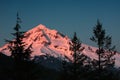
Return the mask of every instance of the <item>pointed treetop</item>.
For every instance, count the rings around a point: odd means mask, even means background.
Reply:
[[[77,40],[77,36],[75,31],[74,34],[74,35],[73,39],[76,40]]]
[[[20,27],[21,28],[19,24],[20,22],[21,24],[21,18],[20,20],[19,15],[17,11],[17,15],[16,26],[15,25],[14,30],[19,31]]]
[[[19,17],[19,13],[17,11],[17,23],[21,23],[22,22],[20,18]]]
[[[97,19],[97,26],[101,27],[103,25],[101,24],[99,19]]]
[[[79,42],[79,38],[78,40],[77,35],[75,31],[74,34],[74,35],[72,39],[72,42],[75,43]]]

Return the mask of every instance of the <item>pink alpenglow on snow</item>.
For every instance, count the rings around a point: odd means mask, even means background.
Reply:
[[[71,51],[69,50],[70,44],[69,46],[70,38],[67,37],[69,36],[64,35],[56,30],[54,30],[50,29],[45,26],[41,24],[37,26],[32,29],[27,31],[24,35],[27,36],[22,40],[27,44],[26,48],[27,47],[32,44],[32,49],[33,53],[30,55],[33,57],[35,56],[48,55],[52,56],[56,58],[58,57],[62,59],[64,59],[64,55],[65,56],[68,58],[72,60]],[[96,53],[95,52],[97,48],[95,47],[90,46],[85,44],[82,44],[82,47],[84,47],[84,50],[81,52],[85,55],[91,58],[92,59],[98,59],[98,57]],[[0,52],[1,52],[9,56],[10,56],[10,52],[7,47],[10,44],[6,43],[3,47],[0,48]],[[117,53],[114,57],[116,58],[116,62],[115,66],[118,67],[120,67],[120,55]]]

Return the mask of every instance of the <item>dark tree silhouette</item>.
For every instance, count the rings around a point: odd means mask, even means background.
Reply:
[[[85,48],[81,46],[81,42],[80,41],[77,37],[76,33],[74,33],[74,35],[72,39],[72,42],[70,46],[70,50],[73,52],[71,53],[73,57],[72,65],[72,69],[71,69],[73,73],[73,76],[75,80],[78,80],[79,78],[80,73],[83,72],[84,68],[85,68],[84,63],[87,59],[87,57],[86,56],[82,54],[82,52],[84,49]]]
[[[98,45],[98,50],[97,48],[96,52],[98,55],[98,61],[97,66],[99,70],[100,70],[106,67],[110,66],[114,66],[115,60],[113,57],[115,54],[116,53],[114,49],[115,49],[114,45],[112,48],[111,43],[111,37],[110,36],[106,36],[105,30],[102,28],[102,25],[99,21],[98,19],[96,27],[93,28],[94,37],[93,35],[90,39]]]
[[[31,44],[28,48],[25,48],[25,44],[26,45],[24,41],[23,43],[23,38],[25,37],[24,34],[24,32],[20,31],[21,26],[20,28],[21,18],[20,20],[19,16],[17,12],[17,17],[16,26],[14,27],[15,33],[13,33],[11,34],[15,37],[14,40],[7,40],[5,41],[10,43],[10,45],[8,47],[11,52],[11,57],[15,59],[16,61],[20,60],[18,61],[22,60],[26,60],[30,59],[30,55],[32,51],[31,50],[31,46],[30,48]]]
[[[15,38],[12,40],[6,40],[8,43],[9,41],[9,43],[8,47],[11,53],[11,56],[14,60],[14,67],[13,80],[31,80],[32,78],[35,74],[33,74],[33,69],[34,71],[35,66],[34,62],[30,60],[30,55],[32,52],[31,47],[32,49],[32,44],[27,47],[25,43],[26,42],[23,42],[24,37],[25,39],[24,32],[20,31],[21,26],[20,28],[21,18],[20,20],[19,16],[17,12],[17,17],[16,26],[14,27],[15,33],[12,33],[12,34]]]
[[[70,46],[71,54],[73,57],[73,58],[70,63],[67,63],[64,59],[63,64],[64,78],[66,79],[73,80],[77,80],[82,79],[83,74],[86,73],[87,73],[88,69],[89,69],[88,66],[90,64],[87,63],[88,57],[82,54],[82,52],[84,49],[85,48],[81,46],[81,42],[80,41],[77,37],[76,33],[75,32],[74,35],[70,43]]]
[[[93,30],[94,36],[91,38],[90,39],[95,42],[96,42],[98,46],[98,50],[96,52],[98,55],[98,67],[100,71],[101,67],[101,55],[103,52],[103,47],[105,36],[105,30],[102,29],[102,26],[98,20],[97,23],[96,28],[95,26]]]
[[[93,63],[94,70],[99,71],[94,73],[98,73],[99,74],[95,76],[98,76],[98,79],[96,79],[97,80],[99,79],[100,80],[103,78],[109,79],[105,77],[109,75],[109,77],[111,73],[110,72],[110,68],[114,68],[115,60],[116,59],[112,56],[114,56],[116,52],[114,49],[115,49],[115,46],[112,47],[111,43],[112,39],[110,36],[106,36],[105,30],[102,28],[102,25],[99,21],[98,19],[97,24],[93,29],[93,32],[94,34],[90,39],[97,44],[98,48],[96,51],[96,52],[98,56],[98,60],[95,60],[91,63]]]

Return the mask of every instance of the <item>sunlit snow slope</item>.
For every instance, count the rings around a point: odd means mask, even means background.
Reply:
[[[72,58],[71,55],[71,53],[69,49],[69,45],[70,39],[66,36],[62,34],[56,30],[53,30],[49,29],[43,25],[41,24],[28,31],[24,34],[26,36],[23,41],[27,44],[26,48],[27,47],[31,45],[32,45],[32,50],[33,52],[31,56],[34,57],[34,56],[47,55],[45,54],[52,56],[56,58],[58,57],[62,59],[63,57],[64,59],[64,55],[70,59]],[[83,54],[91,58],[92,59],[98,59],[98,57],[95,52],[97,48],[91,46],[85,45],[87,44],[82,44],[82,45],[85,49],[83,50]],[[9,56],[10,56],[10,53],[8,49],[7,50],[7,46],[10,44],[5,44],[4,46],[0,48],[0,51],[5,54]],[[120,67],[120,55],[118,54],[115,55],[116,61],[116,67]]]

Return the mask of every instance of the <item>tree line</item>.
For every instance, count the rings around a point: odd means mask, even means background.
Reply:
[[[88,57],[82,54],[82,52],[84,49],[81,45],[81,43],[79,39],[77,37],[75,32],[70,45],[71,46],[70,49],[72,50],[73,62],[72,60],[71,64],[67,64],[67,63],[65,60],[63,63],[63,76],[64,76],[62,80],[118,80],[120,79],[118,75],[120,73],[118,72],[115,73],[115,66],[114,68],[115,62],[115,58],[113,57],[116,53],[115,48],[115,46],[112,46],[112,40],[111,36],[106,35],[105,31],[102,26],[102,25],[99,21],[98,19],[96,26],[93,29],[93,36],[89,39],[92,41],[96,43],[98,47],[98,48],[95,53],[97,54],[98,58],[98,60],[93,59],[92,61],[89,57]],[[66,75],[67,73],[67,77]],[[117,73],[117,77],[116,75]]]
[[[108,35],[107,36],[104,28],[103,30],[103,27],[99,20],[97,20],[97,24],[96,25],[93,29],[93,36],[90,37],[90,40],[96,43],[97,47],[98,47],[95,53],[97,54],[98,58],[97,60],[93,59],[91,59],[83,54],[82,52],[84,49],[85,48],[80,45],[82,44],[81,42],[78,38],[76,32],[75,32],[73,37],[71,40],[70,45],[70,49],[72,57],[73,57],[71,61],[64,60],[61,62],[62,66],[62,68],[60,71],[56,71],[50,70],[38,64],[33,60],[35,59],[31,59],[32,49],[32,45],[28,45],[30,46],[26,47],[27,43],[23,42],[23,38],[25,38],[24,33],[23,31],[20,31],[21,27],[20,25],[21,21],[17,12],[17,20],[14,29],[15,32],[11,34],[14,36],[14,40],[6,40],[10,45],[8,46],[10,53],[11,51],[11,56],[10,56],[13,60],[13,65],[11,70],[5,70],[2,72],[1,70],[0,74],[5,74],[4,77],[0,78],[0,79],[5,80],[119,80],[120,78],[119,70],[114,67],[115,63],[115,58],[113,57],[116,53],[115,48],[115,46],[112,46],[112,37]],[[46,75],[50,75],[51,71],[53,71],[54,72],[53,77],[56,77],[51,79],[46,78]],[[4,73],[8,73],[9,77],[7,78],[5,78],[7,74]],[[4,72],[5,71],[7,72]]]

